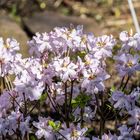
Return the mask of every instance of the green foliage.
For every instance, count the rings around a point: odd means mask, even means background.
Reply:
[[[42,94],[39,100],[39,104],[42,106],[45,102],[48,96],[46,92]]]
[[[16,16],[17,14],[17,8],[15,4],[13,4],[11,10],[11,14],[12,16]]]
[[[79,94],[76,98],[72,100],[72,107],[75,108],[79,106],[80,108],[84,108],[89,101],[90,101],[91,97],[90,96],[83,93]]]
[[[28,138],[31,140],[37,140],[36,136],[32,135]]]
[[[77,60],[77,56],[78,56],[82,59],[84,59],[84,58],[86,54],[86,52],[84,51],[80,51],[82,52],[77,52],[75,56],[74,54],[72,57],[72,60]]]
[[[77,55],[81,57],[82,58],[84,58],[86,54],[86,52],[85,51],[81,51],[80,53],[79,51]]]
[[[113,107],[109,104],[106,104],[106,108],[107,106],[110,111],[112,108]]]
[[[40,100],[41,103],[45,101],[47,97],[47,93],[45,93],[41,95]]]
[[[62,11],[60,12],[67,16],[68,15],[70,15],[70,10],[66,7],[61,7],[60,11]]]
[[[12,18],[18,23],[22,22],[21,21],[20,15],[19,17],[17,10],[18,12],[17,7],[17,5],[15,4],[13,4],[11,8],[10,14],[11,18]]]
[[[113,85],[110,90],[111,93],[115,91],[116,89],[117,88]]]
[[[51,126],[52,127],[54,131],[58,131],[60,129],[61,125],[61,124],[62,123],[58,122],[49,121],[49,126]]]

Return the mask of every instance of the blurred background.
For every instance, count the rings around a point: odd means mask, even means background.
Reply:
[[[112,34],[116,37],[118,37],[120,31],[125,30],[130,30],[131,28],[135,31],[129,7],[127,0],[0,0],[0,36],[5,38],[10,37],[14,37],[20,42],[21,46],[26,46],[26,42],[37,32],[47,32],[51,31],[54,27],[59,26],[69,26],[70,24],[79,25],[84,25],[85,32],[93,32],[95,35]],[[133,4],[136,11],[137,16],[140,21],[140,12],[138,12],[140,9],[140,0],[133,0]],[[25,52],[27,51],[27,47],[21,47],[22,51]]]

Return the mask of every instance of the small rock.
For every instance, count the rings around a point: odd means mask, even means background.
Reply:
[[[16,39],[20,44],[21,48],[21,51],[19,51],[23,54],[23,58],[24,57],[28,56],[28,47],[26,43],[27,43],[28,39],[27,35],[26,34],[18,24],[8,16],[8,14],[2,12],[2,14],[0,11],[0,30],[1,28],[0,33],[0,37],[3,37],[5,39],[10,37],[11,39],[11,37]]]

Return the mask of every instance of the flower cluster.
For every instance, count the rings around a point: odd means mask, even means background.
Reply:
[[[19,43],[14,39],[7,38],[9,39],[7,39],[5,45],[3,40],[4,39],[0,38],[0,67],[1,65],[0,70],[0,76],[2,77],[9,73],[12,73],[12,70],[11,72],[13,65],[13,64],[16,60],[19,56],[20,58],[20,54],[17,53],[17,52],[19,49]]]
[[[36,33],[32,40],[28,41],[30,58],[22,58],[22,56],[19,52],[19,43],[14,39],[7,39],[5,43],[1,37],[0,40],[0,80],[1,84],[0,91],[0,139],[6,139],[11,138],[27,140],[31,139],[60,140],[123,140],[127,139],[132,140],[139,136],[140,130],[140,91],[139,86],[135,88],[138,85],[128,87],[129,82],[136,72],[140,70],[140,65],[139,63],[140,57],[139,53],[140,49],[140,35],[138,34],[133,35],[125,31],[120,33],[120,39],[122,43],[122,47],[114,54],[114,47],[116,47],[116,41],[112,35],[95,36],[91,33],[85,33],[83,30],[83,26],[77,26],[75,29],[72,25],[70,28],[62,27],[57,27],[48,33]],[[111,88],[115,85],[111,85],[109,90],[106,88],[105,83],[111,76],[107,70],[107,64],[108,58],[115,60],[116,65],[116,69],[121,79],[122,79],[118,86]],[[106,128],[106,124],[109,119],[112,123],[116,122],[113,130]],[[14,77],[11,82],[10,77]],[[125,119],[125,125],[123,122]]]
[[[136,71],[140,70],[139,61],[140,57],[139,55],[140,45],[139,38],[139,34],[135,34],[134,37],[132,31],[129,32],[131,33],[129,33],[125,31],[120,33],[120,39],[122,42],[122,48],[120,49],[118,54],[114,57],[117,62],[117,65],[116,66],[120,75],[121,77],[122,75],[122,77],[127,75],[130,76],[136,72]]]

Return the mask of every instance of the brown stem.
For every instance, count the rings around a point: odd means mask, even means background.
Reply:
[[[25,136],[25,140],[29,140],[29,134],[26,132]]]
[[[128,76],[126,81],[122,89],[123,92],[124,90],[127,85],[130,78],[130,76]]]
[[[64,120],[65,116],[63,114],[63,113],[60,108],[55,102],[56,101],[52,99],[48,92],[47,91],[47,95],[49,99],[51,104],[56,112],[58,112],[62,117]],[[51,93],[51,91],[48,86],[48,89]]]
[[[2,136],[2,140],[5,140],[5,136],[3,134]]]
[[[73,93],[73,82],[75,81],[71,81],[71,87],[70,98],[69,107],[71,113],[72,111],[72,105],[71,105]]]
[[[95,96],[97,108],[98,112],[102,119],[103,117],[104,119],[104,117],[100,108],[100,106],[98,100],[97,94],[94,94]]]
[[[27,116],[35,109],[39,102],[39,99],[35,104],[31,109],[31,110],[28,111]]]
[[[103,133],[104,135],[105,122],[105,120],[101,118],[100,119],[100,138],[101,140]]]
[[[100,125],[101,123],[100,128],[100,134],[103,135],[104,133],[105,127],[105,123],[104,110],[104,101],[103,92],[101,92],[101,112],[103,117],[101,119]]]
[[[115,131],[117,134],[117,129],[118,121],[116,111],[115,113]]]
[[[67,81],[65,84],[65,114],[66,124],[69,129],[69,112],[67,108],[68,103],[67,100]]]
[[[28,111],[27,110],[27,103],[25,93],[23,93],[24,105],[24,117],[26,117]]]
[[[124,75],[123,78],[121,80],[119,88],[120,90],[122,88],[125,77]]]
[[[81,127],[83,127],[83,120],[84,108],[81,108],[80,115],[81,113]]]
[[[101,107],[100,107],[97,94],[95,94],[95,96],[97,107],[98,112],[100,116],[100,140],[101,138],[104,133],[105,123],[105,119],[102,111],[103,111],[102,105]],[[102,98],[104,97],[101,97],[101,101],[103,105],[103,99]],[[102,96],[102,95],[101,94],[101,96]]]
[[[61,135],[65,140],[68,140],[65,136],[58,131],[56,132]]]
[[[51,104],[56,112],[58,112],[57,109],[54,104],[53,101],[52,101],[50,96],[48,92],[47,93],[47,94]]]
[[[22,109],[21,111],[21,106],[20,105],[17,101],[10,93],[9,91],[8,94],[9,94],[11,98],[13,98],[14,101],[19,107],[20,112],[23,113]]]

